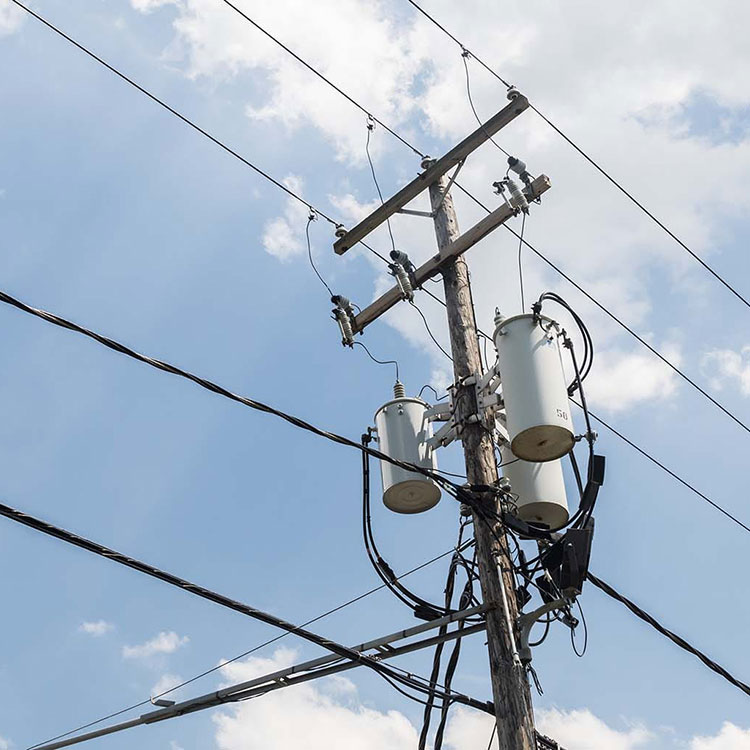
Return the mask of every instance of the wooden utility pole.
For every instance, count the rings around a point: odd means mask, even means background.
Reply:
[[[514,628],[518,614],[507,539],[500,526],[473,512],[473,524],[483,601],[492,605],[487,614],[487,633],[490,671],[494,700],[499,750],[536,750],[532,703],[528,681],[516,653]],[[489,423],[483,409],[478,408],[475,385],[463,382],[483,374],[472,303],[468,266],[463,254],[440,266],[443,278],[455,377],[454,404],[454,421],[460,428],[459,436],[463,446],[468,482],[473,485],[493,485],[499,478]],[[459,238],[459,229],[447,178],[443,177],[429,185],[429,191],[438,246],[441,251]],[[488,492],[479,502],[496,514],[499,510],[496,496]],[[479,415],[480,421],[469,421],[473,415]]]

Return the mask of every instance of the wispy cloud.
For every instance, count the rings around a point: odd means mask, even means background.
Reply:
[[[86,621],[80,624],[77,631],[96,637],[100,637],[114,630],[114,625],[102,619],[95,621]]]
[[[161,631],[153,638],[141,644],[133,646],[124,646],[122,650],[123,658],[130,659],[147,658],[159,654],[167,654],[172,653],[189,642],[188,636],[180,636],[173,631]]]

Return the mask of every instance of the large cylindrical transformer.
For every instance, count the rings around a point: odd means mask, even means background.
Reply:
[[[549,318],[527,314],[503,319],[498,317],[494,338],[498,356],[498,365],[511,448],[516,457],[533,462],[544,462],[557,459],[566,454],[574,445],[573,428],[559,342],[557,325]]]
[[[432,435],[431,423],[427,419],[425,413],[428,405],[420,399],[406,397],[403,386],[397,382],[395,389],[395,398],[382,406],[375,414],[375,419],[380,451],[393,458],[432,470],[437,468],[436,456],[426,442]],[[428,510],[438,503],[441,493],[437,485],[425,475],[403,469],[381,459],[380,464],[383,489],[383,502],[390,510],[400,513],[416,513]]]
[[[515,457],[508,446],[502,446],[501,451],[503,476],[509,480],[517,509],[517,515],[521,520],[550,528],[557,528],[568,522],[569,516],[561,460],[557,460],[540,463],[527,462]]]

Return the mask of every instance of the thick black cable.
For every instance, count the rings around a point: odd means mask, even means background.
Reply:
[[[745,531],[750,532],[750,526],[735,516],[673,471],[664,464],[597,415],[589,410],[590,417],[601,425],[659,468],[721,513]],[[581,406],[574,400],[573,400],[576,405]]]
[[[608,584],[590,572],[587,572],[587,579],[595,586],[612,598],[624,605],[635,615],[684,650],[698,658],[704,665],[750,697],[750,685],[741,681],[701,651],[676,634],[665,627],[652,616],[626,597],[618,592]]]
[[[672,239],[741,302],[750,309],[750,302],[679,238],[660,220],[586,152],[534,105],[530,102],[529,107],[534,112],[615,187],[643,212]],[[509,83],[472,51],[463,44],[430,14],[422,8],[413,0],[407,0],[410,4],[459,46],[463,53],[467,52],[488,72],[498,80],[507,88],[512,87]]]
[[[290,635],[290,632],[283,632],[244,652],[225,660],[218,664],[152,697],[157,698],[167,695],[212,673],[220,670],[229,664],[237,661]],[[152,703],[148,698],[140,702],[114,712],[61,734],[30,746],[27,750],[33,750],[41,745],[47,744],[79,732],[107,720]],[[301,627],[306,627],[362,600],[386,588],[386,584],[381,584],[322,613],[302,623]],[[395,577],[400,580],[450,555],[455,554],[455,549],[451,549]]]
[[[372,658],[315,633],[302,626],[290,623],[281,618],[248,605],[131,557],[6,505],[0,503],[0,514],[23,525],[159,580],[194,595],[300,637],[339,656],[369,668],[385,679],[390,678],[405,685],[406,680],[389,667]],[[451,694],[452,699],[467,705],[472,705],[479,702],[465,696],[458,696]],[[426,693],[427,689],[414,683],[412,687]]]
[[[160,360],[141,354],[118,342],[51,313],[30,306],[0,290],[0,301],[57,326],[78,333],[94,340],[106,347],[157,369],[188,380],[205,389],[255,410],[275,416],[299,428],[336,443],[367,452],[371,456],[408,470],[420,473],[430,478],[452,496],[459,497],[467,504],[472,505],[472,497],[459,486],[437,473],[416,465],[393,458],[383,453],[344,436],[320,428],[306,421],[258,401],[236,394],[213,382]]]
[[[375,116],[330,80],[292,50],[229,0],[221,0],[268,38],[290,55],[308,70],[335,90],[368,117],[382,127],[421,158],[426,156],[386,124]]]

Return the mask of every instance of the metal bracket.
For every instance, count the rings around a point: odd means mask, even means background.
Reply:
[[[451,419],[445,423],[433,436],[426,441],[426,445],[433,451],[438,448],[447,446],[457,438],[459,431]]]
[[[559,598],[544,604],[531,612],[521,615],[517,618],[517,622],[519,629],[519,639],[520,641],[519,654],[522,664],[530,664],[532,660],[532,656],[530,644],[530,634],[532,626],[544,615],[554,610],[566,606],[570,601],[566,598]]]
[[[416,210],[402,208],[395,212],[402,214],[422,217],[427,218],[433,218],[434,216],[433,212],[428,212]]]

